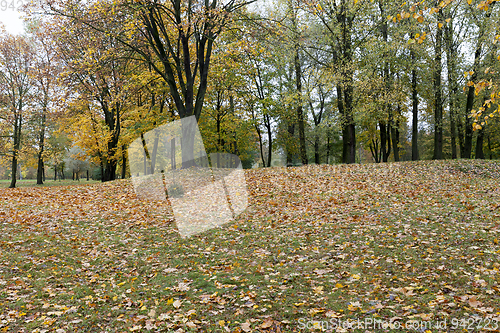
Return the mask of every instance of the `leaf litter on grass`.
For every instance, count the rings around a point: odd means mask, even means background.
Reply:
[[[250,170],[245,173],[250,195],[250,206],[239,218],[224,226],[187,239],[179,238],[168,201],[138,201],[128,180],[96,185],[44,188],[0,189],[0,218],[0,330],[8,332],[166,331],[177,332],[258,332],[341,331],[330,323],[377,320],[403,324],[411,320],[428,325],[446,320],[446,329],[431,327],[430,332],[446,331],[454,327],[479,332],[488,320],[492,327],[500,318],[499,253],[500,208],[499,167],[495,161],[431,161],[363,165],[315,166]],[[348,331],[380,331],[372,326]],[[416,331],[404,326],[397,331]]]

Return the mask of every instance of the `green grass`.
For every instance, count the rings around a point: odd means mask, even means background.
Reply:
[[[79,180],[81,181],[74,181],[70,179],[68,180],[58,180],[54,181],[53,179],[48,179],[41,185],[37,185],[36,179],[25,179],[16,181],[16,187],[29,187],[62,186],[79,185],[100,183],[100,181],[91,180],[87,181],[85,177]],[[0,188],[8,188],[12,180],[0,180]]]
[[[500,318],[499,234],[500,230],[499,165],[493,161],[409,162],[393,164],[260,169],[248,171],[246,175],[252,204],[240,217],[221,228],[185,239],[178,235],[168,204],[137,200],[128,180],[78,187],[29,188],[0,191],[0,223],[3,231],[0,236],[0,329],[10,332],[28,331],[105,332],[155,331],[170,332],[241,332],[249,327],[254,332],[299,332],[322,331],[313,327],[340,320],[378,320],[405,323],[413,319],[428,326],[447,320],[447,329],[429,329],[433,332],[459,331],[480,332],[478,325],[489,320],[491,329]],[[349,332],[384,331],[371,326]],[[413,332],[419,331],[400,328],[386,331]]]

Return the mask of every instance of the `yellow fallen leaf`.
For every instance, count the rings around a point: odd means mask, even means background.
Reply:
[[[425,314],[426,313],[422,313],[417,315],[423,320],[430,320],[434,315],[433,313]]]
[[[317,287],[313,287],[313,291],[317,294],[322,294],[324,293],[324,289],[323,291],[324,287],[323,286],[319,286]]]
[[[55,319],[48,319],[44,321],[43,324],[49,326],[50,326],[57,320]]]
[[[264,324],[260,325],[260,328],[264,329],[269,328],[273,325],[273,320],[269,318],[268,318],[262,323]]]
[[[314,316],[319,313],[325,312],[325,310],[320,308],[314,308],[309,310],[309,314],[310,316]]]

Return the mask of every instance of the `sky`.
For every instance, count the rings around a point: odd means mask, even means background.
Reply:
[[[10,8],[0,7],[0,22],[6,29],[10,33],[15,34],[19,34],[23,32],[23,21],[21,18],[21,13],[17,11]]]

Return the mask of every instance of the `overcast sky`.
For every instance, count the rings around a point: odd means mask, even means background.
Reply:
[[[9,9],[5,9],[0,7],[0,22],[6,29],[9,33],[15,34],[19,34],[23,32],[23,22],[21,18],[20,19],[21,14],[15,10]]]

